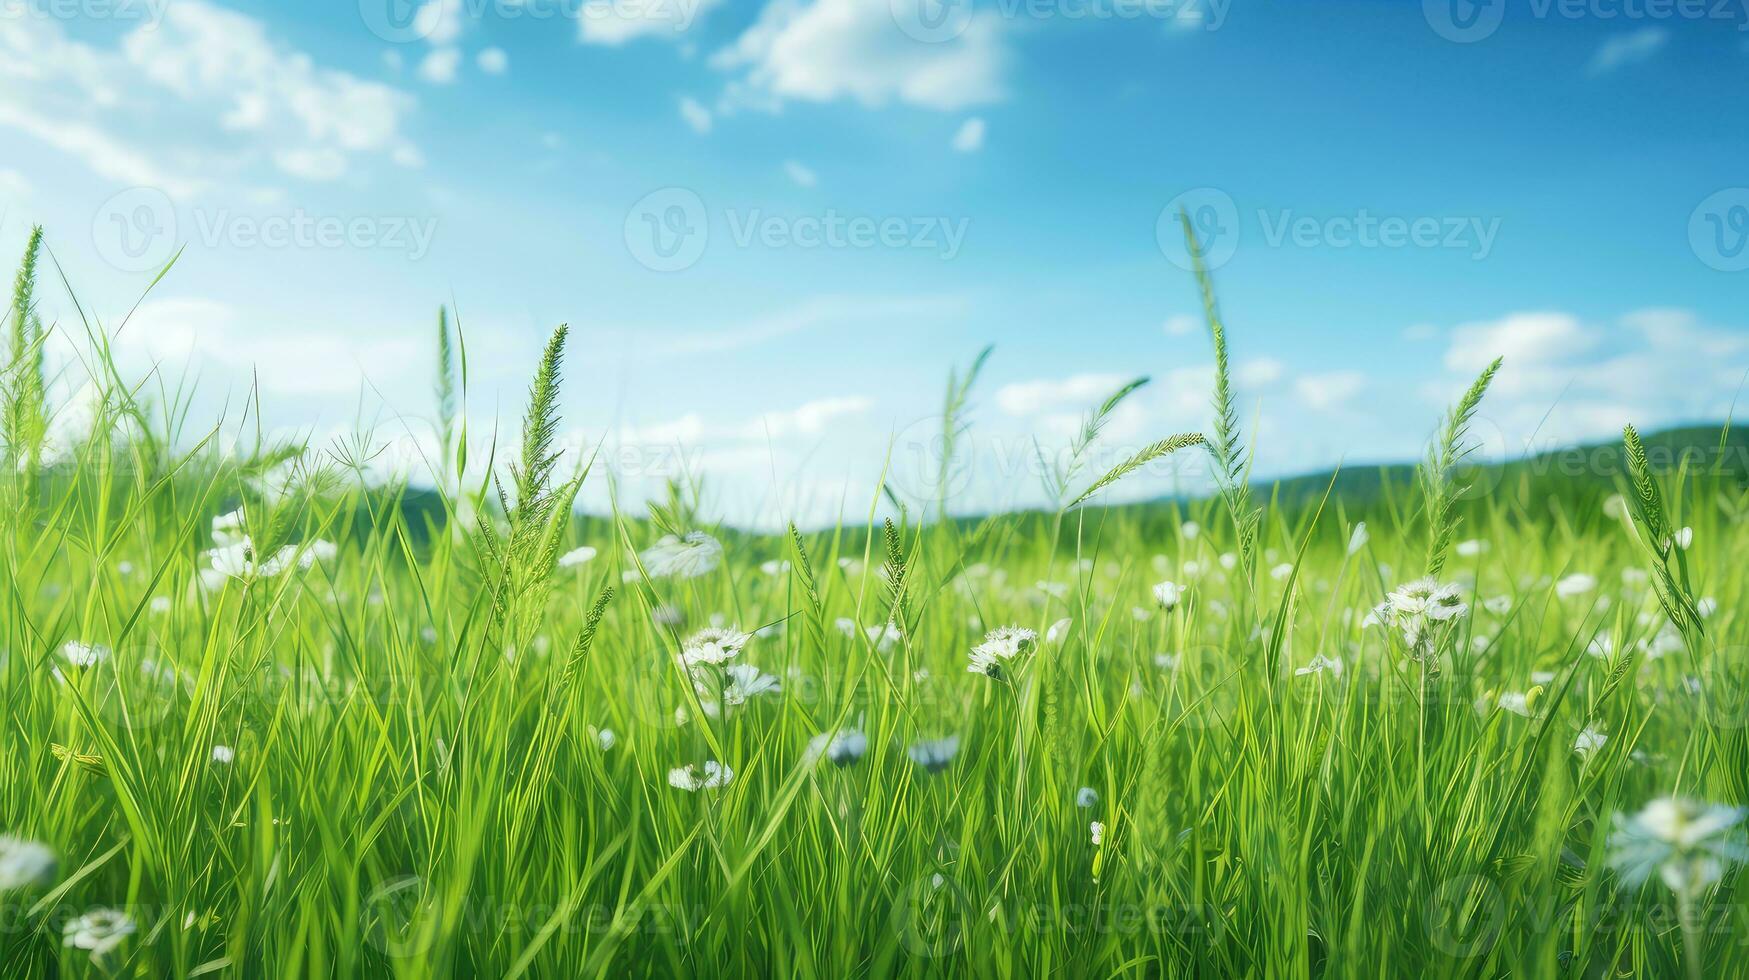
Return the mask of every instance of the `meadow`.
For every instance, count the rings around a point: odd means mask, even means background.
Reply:
[[[1587,479],[1476,464],[1468,431],[1494,367],[1436,421],[1427,458],[1413,474],[1353,474],[1293,497],[1249,481],[1250,446],[1227,378],[1226,333],[1206,272],[1200,278],[1218,378],[1206,432],[1166,437],[1106,470],[1089,468],[1116,391],[1050,472],[1060,505],[1050,512],[944,519],[945,501],[869,500],[866,518],[769,537],[718,527],[686,484],[645,510],[574,516],[578,486],[609,475],[555,449],[567,333],[560,327],[532,374],[526,419],[490,459],[468,458],[464,336],[444,317],[433,336],[434,507],[410,507],[408,487],[364,478],[365,447],[221,446],[161,384],[120,376],[105,348],[118,323],[41,323],[36,297],[61,284],[33,236],[7,312],[0,615],[0,973],[22,977],[1256,976],[1260,977],[1742,976],[1749,907],[1736,891],[1749,753],[1742,519],[1749,496],[1740,473],[1705,464],[1736,443],[1718,429],[1690,455],[1649,452],[1634,431]],[[1102,494],[1138,469],[1203,453],[1220,489],[1205,499],[1105,508]],[[70,367],[99,392],[79,439],[57,439],[44,339],[57,330],[85,342],[90,357]],[[949,378],[939,447],[944,474],[970,439],[980,360]]]

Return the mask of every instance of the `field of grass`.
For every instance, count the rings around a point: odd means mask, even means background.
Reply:
[[[1060,511],[951,521],[915,502],[896,520],[763,538],[715,528],[683,491],[648,512],[570,519],[579,474],[550,455],[565,333],[546,352],[500,488],[477,481],[412,510],[395,487],[367,486],[346,451],[220,453],[212,440],[166,438],[175,410],[109,369],[97,325],[50,325],[92,341],[100,403],[84,440],[48,446],[48,403],[28,267],[12,301],[0,546],[0,965],[4,976],[494,977],[797,976],[1716,977],[1742,975],[1749,905],[1735,889],[1749,761],[1743,508],[1741,473],[1622,450],[1579,477],[1465,466],[1465,423],[1488,379],[1452,410],[1417,477],[1280,497],[1244,482],[1248,452],[1225,379],[1224,339],[1212,298],[1207,307],[1222,374],[1205,441],[1167,441],[1143,456],[1209,454],[1222,491],[1208,500],[1106,509],[1080,498],[1102,475],[1065,470]],[[463,446],[459,346],[445,328],[435,425]],[[949,384],[946,457],[975,391],[975,368]],[[433,461],[444,486],[481,460]],[[1698,449],[1739,445],[1715,430]]]

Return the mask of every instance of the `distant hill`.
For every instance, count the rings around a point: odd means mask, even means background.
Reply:
[[[1466,468],[1466,483],[1499,491],[1530,493],[1540,490],[1558,493],[1605,496],[1616,491],[1618,480],[1626,474],[1622,442],[1618,440],[1552,450],[1506,462]],[[1672,475],[1686,462],[1689,475],[1695,479],[1726,480],[1740,487],[1749,485],[1749,429],[1734,426],[1727,432],[1719,426],[1688,426],[1641,435],[1654,471]],[[1254,493],[1274,494],[1282,504],[1316,503],[1335,479],[1332,495],[1351,507],[1374,503],[1393,490],[1412,486],[1418,468],[1413,462],[1349,467],[1254,484]]]

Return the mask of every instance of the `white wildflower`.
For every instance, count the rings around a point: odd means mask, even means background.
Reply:
[[[1023,627],[1003,626],[992,630],[985,636],[984,640],[972,649],[969,656],[968,671],[998,678],[1004,667],[1013,664],[1032,652],[1036,648],[1037,635],[1035,631]]]
[[[556,564],[559,569],[565,569],[577,567],[592,561],[598,554],[597,548],[585,545],[569,551],[559,557]]]
[[[1686,551],[1691,547],[1694,533],[1692,527],[1685,526],[1674,533],[1671,540],[1671,544],[1677,549]]]
[[[838,766],[848,766],[860,760],[867,753],[868,741],[866,734],[855,728],[845,728],[835,733],[822,733],[810,740],[804,756],[811,763],[823,758]]]
[[[743,663],[734,663],[725,668],[721,694],[723,702],[730,706],[742,705],[752,698],[762,694],[779,692],[782,686],[778,678],[764,673],[754,665]],[[718,693],[711,682],[695,675],[695,688],[702,697]]]
[[[1085,809],[1094,807],[1098,802],[1099,796],[1095,788],[1083,786],[1077,791],[1075,803],[1077,807]]]
[[[641,555],[643,564],[652,577],[669,577],[694,578],[708,573],[717,567],[723,556],[723,546],[714,538],[702,532],[692,531],[681,537],[666,535]]]
[[[907,750],[907,755],[917,765],[932,773],[937,773],[947,768],[956,756],[959,748],[960,740],[958,734],[937,740],[929,740],[914,742]]]
[[[1738,827],[1746,815],[1743,809],[1688,800],[1666,798],[1653,800],[1631,819],[1615,814],[1615,830],[1611,837],[1609,861],[1628,886],[1638,886],[1656,872],[1662,882],[1680,897],[1690,900],[1718,881],[1729,866],[1749,859],[1749,850]]]
[[[1162,608],[1169,611],[1175,608],[1182,600],[1187,588],[1168,580],[1160,582],[1152,587],[1152,593],[1156,603]]]
[[[0,893],[36,885],[47,884],[53,877],[56,867],[55,853],[47,846],[41,843],[8,835],[0,835]]]
[[[1589,725],[1577,734],[1573,746],[1573,750],[1583,760],[1588,762],[1596,753],[1602,749],[1607,741],[1607,735],[1594,725]]]
[[[211,754],[211,761],[217,764],[229,764],[233,762],[235,758],[234,750],[230,747],[222,744],[215,744],[212,749]]]
[[[702,769],[693,764],[671,769],[668,774],[668,781],[671,786],[691,792],[695,792],[704,789],[713,789],[728,785],[734,778],[733,769],[712,759],[703,763]]]
[[[1094,846],[1100,846],[1103,842],[1105,830],[1105,826],[1102,822],[1096,821],[1092,821],[1089,826],[1091,842]]]
[[[1339,677],[1343,669],[1343,664],[1340,658],[1329,657],[1321,653],[1315,655],[1308,664],[1295,670],[1295,676],[1303,676],[1321,673],[1327,671],[1334,677]]]
[[[1593,576],[1583,573],[1573,573],[1555,583],[1555,594],[1562,598],[1570,598],[1588,593],[1596,588],[1597,581]]]
[[[223,548],[244,539],[243,531],[246,521],[246,514],[240,506],[237,510],[216,516],[211,521],[211,536],[215,546]]]
[[[1488,549],[1488,542],[1477,539],[1469,539],[1456,544],[1454,549],[1456,554],[1461,557],[1476,557]]]
[[[132,919],[125,913],[117,910],[99,907],[91,909],[82,915],[66,923],[64,927],[64,945],[88,950],[92,960],[99,960],[126,940],[137,928]]]
[[[749,635],[732,628],[708,627],[699,631],[685,641],[680,656],[681,663],[689,668],[705,665],[721,664],[739,655],[750,639]]]
[[[1353,556],[1365,547],[1369,539],[1369,533],[1364,521],[1355,524],[1347,546],[1347,554]]]
[[[1388,595],[1384,603],[1373,612],[1377,622],[1387,623],[1399,631],[1405,644],[1415,659],[1425,659],[1435,652],[1438,637],[1447,625],[1467,614],[1469,608],[1456,584],[1441,584],[1431,578],[1423,578],[1402,586]]]
[[[1046,631],[1045,642],[1053,645],[1062,642],[1067,636],[1072,626],[1073,620],[1069,618],[1063,618],[1052,624]]]
[[[67,641],[60,649],[60,654],[72,666],[82,670],[96,667],[110,659],[112,653],[106,646],[83,643],[79,641]]]
[[[1181,524],[1180,532],[1182,536],[1188,540],[1194,540],[1199,536],[1201,529],[1200,525],[1194,521],[1186,521]]]
[[[1270,571],[1271,578],[1278,581],[1288,578],[1294,572],[1294,566],[1289,563],[1282,563],[1274,566]]]

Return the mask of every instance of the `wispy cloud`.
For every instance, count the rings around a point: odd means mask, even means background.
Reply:
[[[714,55],[710,63],[720,70],[739,73],[727,96],[730,102],[771,106],[790,100],[829,102],[847,98],[873,107],[898,102],[945,112],[998,101],[1005,96],[1003,75],[1008,56],[998,17],[984,12],[971,17],[951,36],[922,41],[907,35],[896,22],[898,11],[912,0],[819,0],[804,5],[793,0],[771,0],[754,23],[733,44]]]
[[[865,326],[871,322],[895,321],[926,316],[947,316],[964,312],[967,303],[955,296],[828,296],[815,298],[790,309],[736,323],[727,323],[712,329],[692,331],[669,337],[649,337],[645,331],[636,331],[639,346],[657,356],[681,356],[727,352],[767,344],[782,338],[827,326]]]
[[[1669,32],[1662,27],[1650,26],[1610,38],[1601,45],[1593,56],[1588,69],[1591,75],[1601,75],[1629,65],[1650,59],[1665,46],[1669,38]]]

